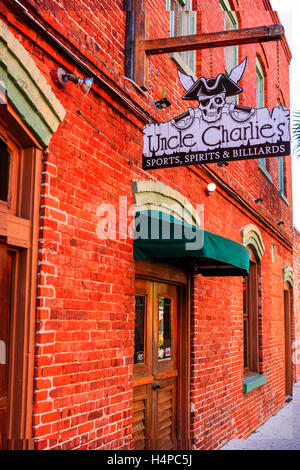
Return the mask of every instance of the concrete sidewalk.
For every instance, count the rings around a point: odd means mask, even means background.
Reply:
[[[294,385],[293,396],[293,400],[285,405],[277,414],[272,417],[246,439],[233,439],[220,449],[223,450],[300,450],[300,381]]]

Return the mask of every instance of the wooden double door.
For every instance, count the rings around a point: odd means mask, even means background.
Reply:
[[[135,310],[135,335],[134,368],[133,421],[133,436],[135,443],[135,449],[178,449],[178,440],[180,432],[179,394],[181,376],[179,368],[180,363],[178,359],[179,347],[179,333],[178,329],[181,310],[180,293],[179,287],[171,284],[141,279],[136,279]],[[179,332],[182,340],[183,332]]]

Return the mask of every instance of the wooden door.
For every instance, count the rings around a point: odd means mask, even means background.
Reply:
[[[7,252],[7,247],[5,243],[0,243],[0,290],[1,294],[0,309],[0,450],[7,450],[8,422],[8,382],[9,360],[10,332],[10,298],[11,282],[12,260],[11,254]]]
[[[178,312],[178,287],[170,284],[137,279],[136,284],[135,309],[135,340],[134,363],[133,431],[133,435],[136,449],[177,449],[177,433],[178,410],[177,398],[178,392],[178,332],[177,328]]]
[[[293,393],[293,388],[292,365],[292,356],[291,345],[292,341],[291,336],[291,294],[290,289],[288,286],[284,291],[284,306],[285,328],[285,357],[286,393],[286,397],[292,397]]]

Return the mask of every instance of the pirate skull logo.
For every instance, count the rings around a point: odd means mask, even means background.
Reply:
[[[198,95],[199,108],[202,112],[203,119],[209,122],[213,122],[217,120],[221,117],[223,107],[225,104],[225,96],[226,96],[224,92],[216,94],[210,97],[205,95]]]
[[[226,103],[225,99],[227,97],[236,95],[242,92],[243,90],[238,84],[245,70],[247,62],[247,58],[245,58],[241,64],[240,64],[231,71],[230,75],[220,74],[214,78],[208,78],[202,77],[195,81],[193,77],[178,71],[179,78],[182,85],[186,92],[181,99],[188,100],[198,100],[202,119],[208,122],[215,122],[221,118],[223,109]]]

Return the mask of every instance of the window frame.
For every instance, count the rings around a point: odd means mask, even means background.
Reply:
[[[235,11],[231,10],[231,7],[228,0],[220,0],[220,7],[223,12],[224,10],[224,31],[231,30],[237,30],[239,25],[238,24],[238,19]],[[235,46],[229,46],[224,48],[224,55],[225,72],[228,76],[232,69],[238,65],[238,56],[239,50],[237,45]],[[235,58],[234,63],[230,63],[230,70],[227,70],[226,66],[227,64],[227,58],[231,56],[230,51],[234,51]],[[231,23],[228,29],[227,27],[227,22]]]
[[[289,202],[287,198],[286,185],[286,181],[284,176],[285,170],[285,166],[284,157],[280,156],[279,158],[278,156],[278,168],[279,176],[278,174],[279,182],[279,194],[286,204],[289,205]]]
[[[192,35],[197,33],[197,12],[192,10],[192,0],[166,0],[166,10],[170,12],[170,37],[175,37],[175,15],[176,11],[171,9],[171,2],[173,1],[177,3],[179,8],[182,13],[189,13],[189,25],[184,24],[182,27],[182,35]],[[187,51],[183,52],[175,52],[170,54],[171,59],[181,71],[187,74],[196,78],[196,51]]]
[[[249,273],[246,278],[245,295],[243,301],[243,325],[246,317],[248,322],[247,341],[247,350],[248,356],[247,361],[247,365],[245,368],[245,356],[244,359],[244,378],[259,373],[259,369],[258,324],[258,262],[250,246],[248,246],[250,261]],[[245,344],[245,335],[243,332],[243,344]]]
[[[265,106],[265,76],[262,65],[260,59],[256,55],[256,107],[257,109],[264,108]],[[266,158],[259,158],[257,162],[258,166],[258,167],[270,182],[272,182],[272,177],[267,168],[267,162]],[[258,94],[258,83],[260,86],[261,90],[260,94]]]

